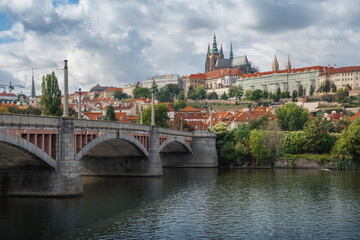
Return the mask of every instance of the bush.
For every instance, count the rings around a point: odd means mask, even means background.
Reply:
[[[281,151],[288,154],[300,154],[305,152],[305,146],[306,142],[304,134],[302,131],[292,131],[294,132],[289,131],[288,132],[284,132],[282,139],[281,147]]]

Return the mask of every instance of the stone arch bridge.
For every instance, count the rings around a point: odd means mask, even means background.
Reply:
[[[81,195],[82,191],[81,175],[95,175],[102,176],[106,175],[141,176],[162,176],[162,167],[218,167],[216,148],[216,137],[214,133],[198,132],[186,132],[151,126],[115,122],[82,120],[67,118],[62,118],[8,114],[0,114],[0,195],[68,196]]]

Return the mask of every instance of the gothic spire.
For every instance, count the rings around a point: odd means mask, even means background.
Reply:
[[[275,56],[272,66],[272,71],[278,71],[279,69],[279,65],[277,60],[276,53]]]
[[[233,59],[233,55],[232,42],[231,42],[230,55],[230,60]]]
[[[218,53],[217,45],[215,32],[214,31],[213,44],[212,53]]]
[[[220,53],[223,55],[223,48],[221,43]]]
[[[286,66],[286,70],[291,70],[292,66],[291,65],[290,59],[288,54],[288,58]]]
[[[208,54],[210,54],[210,43],[208,43]]]
[[[31,99],[36,99],[35,89],[34,78],[34,68],[32,68],[32,80],[31,95]]]

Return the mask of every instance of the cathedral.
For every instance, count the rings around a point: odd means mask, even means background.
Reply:
[[[232,68],[230,69],[238,68],[244,72],[246,74],[254,73],[259,71],[256,68],[252,67],[246,56],[236,57],[238,58],[233,58],[232,42],[231,45],[230,54],[229,59],[225,58],[224,57],[222,45],[221,46],[219,51],[217,47],[216,36],[214,32],[214,34],[212,48],[211,50],[210,47],[210,42],[208,45],[208,50],[206,58],[205,69],[205,73],[216,70],[226,68]]]

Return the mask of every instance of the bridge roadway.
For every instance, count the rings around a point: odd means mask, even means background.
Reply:
[[[72,196],[81,195],[83,191],[81,180],[81,175],[114,176],[162,176],[162,167],[218,167],[218,162],[216,148],[216,137],[214,133],[198,132],[186,132],[152,126],[104,121],[78,120],[78,119],[8,114],[0,114],[0,196],[18,195],[37,196]]]

